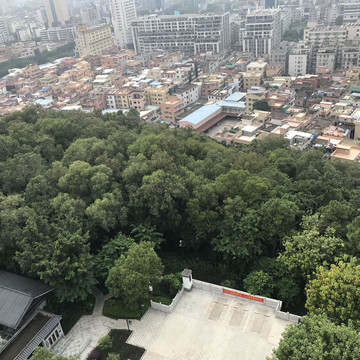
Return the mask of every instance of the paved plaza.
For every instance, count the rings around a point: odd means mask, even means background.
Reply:
[[[260,303],[230,295],[222,295],[194,288],[189,292],[185,292],[175,310],[171,315],[152,309],[145,314],[141,321],[134,324],[132,328],[134,331],[128,341],[131,344],[143,347],[147,350],[142,360],[240,360],[264,360],[277,345],[285,328],[290,322],[276,318],[274,309],[265,306]]]
[[[277,345],[285,328],[290,322],[275,317],[275,310],[258,302],[231,295],[208,291],[197,288],[193,288],[190,292],[184,292],[183,296],[173,313],[167,313],[150,308],[140,321],[133,321],[131,327],[132,333],[127,343],[145,348],[146,352],[141,360],[264,360]],[[79,354],[81,359],[85,360],[100,338],[105,335],[112,329],[127,329],[126,321],[110,319],[101,315],[104,302],[107,297],[98,292],[94,293],[96,300],[93,315],[82,316],[67,336],[56,345],[55,352],[67,356]]]

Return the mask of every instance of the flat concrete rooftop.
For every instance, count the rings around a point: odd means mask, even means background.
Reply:
[[[266,356],[271,355],[272,349],[276,347],[285,328],[290,322],[275,317],[275,310],[258,302],[231,295],[212,292],[193,287],[192,292],[185,292],[173,313],[169,314],[153,309],[149,309],[140,322],[136,322],[132,327],[133,333],[129,339],[129,343],[143,347],[147,350],[142,360],[265,360]]]

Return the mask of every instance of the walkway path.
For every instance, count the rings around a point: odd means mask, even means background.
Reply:
[[[105,295],[98,289],[94,287],[93,294],[96,300],[92,315],[83,315],[65,337],[59,341],[59,342],[52,351],[65,356],[80,355],[80,360],[85,360],[90,353],[96,346],[99,339],[105,335],[112,329],[127,329],[126,320],[122,319],[117,320],[102,316],[102,314],[104,303],[112,295]],[[139,320],[133,320],[134,325]]]
[[[93,311],[93,315],[97,315],[102,316],[103,309],[105,301],[112,297],[112,295],[110,294],[105,295],[96,287],[94,287],[92,292],[95,298],[95,303]]]

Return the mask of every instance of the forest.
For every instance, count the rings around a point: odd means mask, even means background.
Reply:
[[[301,315],[308,314],[302,324],[289,332],[288,336],[306,334],[317,326],[336,332],[343,328],[352,336],[360,320],[360,265],[357,259],[360,249],[360,168],[358,164],[327,161],[320,150],[299,151],[290,147],[284,138],[265,139],[244,147],[228,147],[190,129],[171,129],[164,125],[147,125],[140,120],[136,110],[116,114],[46,111],[35,105],[0,119],[0,267],[54,285],[57,302],[77,302],[86,298],[95,284],[104,288],[108,277],[128,251],[134,254],[152,252],[162,260],[156,264],[160,274],[163,266],[165,274],[176,273],[187,267],[192,269],[195,278],[282,300],[284,309]],[[292,354],[281,355],[281,344],[273,359],[286,359]],[[356,332],[355,339],[359,350],[359,339]]]

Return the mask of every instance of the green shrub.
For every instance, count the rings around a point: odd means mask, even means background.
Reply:
[[[172,299],[170,298],[160,296],[156,296],[152,298],[152,301],[159,303],[161,303],[165,305],[170,305],[172,303]]]
[[[182,281],[180,272],[175,274],[170,274],[163,276],[162,282],[164,282],[164,285],[168,287],[169,293],[171,298],[174,298],[178,292],[179,291],[181,290],[182,286]]]
[[[137,310],[129,309],[128,305],[121,299],[111,298],[106,301],[104,305],[103,311],[103,315],[111,318],[118,319],[140,319],[147,310],[149,306],[149,301],[144,301],[144,307],[139,306]]]
[[[120,360],[120,354],[111,353],[110,352],[107,356],[106,360]]]
[[[108,334],[99,339],[98,343],[98,347],[102,350],[106,350],[111,348],[112,346],[112,340],[109,334]]]

